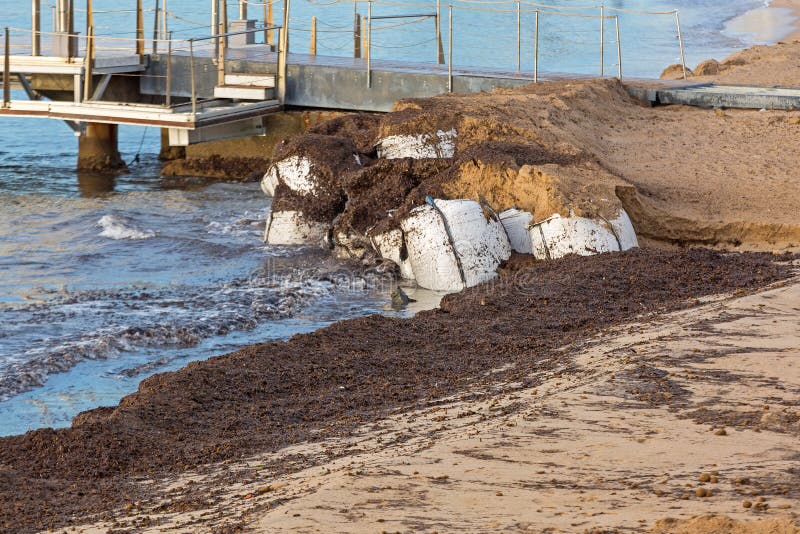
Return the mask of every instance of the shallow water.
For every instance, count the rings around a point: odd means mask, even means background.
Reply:
[[[623,73],[627,77],[656,77],[665,66],[680,60],[675,14],[640,14],[636,11],[665,12],[679,9],[687,63],[691,66],[710,57],[721,58],[736,50],[767,39],[781,39],[789,29],[780,11],[762,13],[763,24],[755,31],[747,20],[744,27],[736,19],[745,13],[769,5],[765,0],[620,0],[593,2],[575,0],[546,0],[539,3],[523,0],[521,11],[521,69],[533,70],[535,11],[540,11],[540,71],[598,74],[600,67],[600,4],[604,4],[606,16],[619,16]],[[454,65],[514,69],[517,65],[517,18],[515,0],[491,0],[469,3],[455,1],[453,19]],[[366,19],[368,2],[311,2],[307,0],[293,0],[291,4],[290,39],[292,52],[307,53],[309,49],[311,16],[318,17],[318,54],[352,57],[353,6]],[[372,58],[432,62],[437,59],[434,18],[373,20],[372,33]],[[168,28],[176,39],[210,35],[210,0],[169,0]],[[95,34],[133,39],[136,18],[129,8],[120,8],[117,0],[95,0]],[[373,16],[436,13],[436,2],[429,0],[381,1],[373,2]],[[3,10],[0,25],[30,28],[29,3],[0,0]],[[615,76],[617,60],[615,21],[608,19],[605,24],[605,74]],[[446,55],[449,20],[446,2],[441,2],[441,31]],[[152,34],[155,2],[145,2],[146,35]],[[263,4],[251,1],[248,17],[263,21]],[[82,9],[76,12],[76,31],[84,33],[85,19]],[[52,28],[51,11],[44,9],[42,27],[46,30]],[[282,2],[274,1],[275,21],[282,21]],[[236,18],[238,1],[228,0],[230,19]]]
[[[74,172],[77,143],[70,129],[57,121],[4,119],[0,123],[0,436],[42,426],[64,426],[81,410],[117,402],[147,376],[263,340],[285,338],[341,319],[383,310],[390,291],[383,279],[352,271],[315,251],[265,246],[261,240],[270,205],[256,184],[225,184],[185,188],[172,187],[159,177],[158,130],[129,127],[120,128],[120,149],[126,162],[141,154],[130,173],[111,177]],[[747,45],[747,35],[722,34],[726,22],[762,3],[749,0],[722,3],[706,0],[669,2],[619,1],[607,3],[610,7],[653,10],[681,8],[689,62],[724,54]],[[456,12],[457,65],[515,66],[514,14],[461,11]],[[549,17],[542,20],[542,70],[596,73],[599,29],[595,19]],[[629,75],[654,75],[678,57],[672,18],[620,14],[625,72]],[[376,32],[374,58],[430,59],[432,23],[408,25],[408,33]],[[198,24],[171,18],[176,37],[206,34],[207,13],[188,0],[170,0],[170,10]],[[322,27],[333,29],[351,24],[352,5],[314,7]],[[308,3],[294,2],[292,44],[299,53],[307,49],[307,34],[302,31],[312,11]],[[28,3],[0,0],[1,25],[28,27]],[[349,35],[321,32],[320,52],[349,54]],[[98,14],[98,33],[132,25],[126,15]],[[523,14],[523,65],[531,66],[531,13]],[[406,13],[415,7],[382,5],[382,13]],[[96,10],[113,9],[117,5],[109,0],[96,0]],[[416,295],[420,301],[434,306],[438,295]],[[616,49],[606,53],[609,66],[615,61]],[[43,28],[50,25],[46,12]]]

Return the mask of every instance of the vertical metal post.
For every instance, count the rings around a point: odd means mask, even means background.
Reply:
[[[66,8],[65,4],[66,0],[57,0],[55,9],[54,30],[56,32],[62,32],[66,31],[64,26],[64,22],[66,17]]]
[[[618,78],[621,82],[623,76],[622,73],[622,55],[620,35],[620,28],[618,14],[615,18],[616,37],[617,45],[618,73]]]
[[[600,9],[600,70],[600,78],[604,77],[604,59],[605,29],[605,9],[603,4],[601,4]]]
[[[372,87],[371,58],[371,47],[372,13],[372,1],[370,0],[368,3],[368,10],[367,33],[367,45],[366,49],[367,71],[367,87],[370,88]]]
[[[219,0],[211,0],[211,21],[210,26],[211,30],[210,35],[213,36],[219,34],[219,13],[218,9],[219,5]],[[218,54],[219,44],[219,37],[213,39],[214,49],[214,57],[216,58]]]
[[[310,55],[315,56],[317,52],[317,17],[313,15],[311,20],[310,43]]]
[[[10,31],[8,27],[5,27],[4,38],[4,60],[3,83],[3,107],[6,108],[10,106]]]
[[[353,32],[354,42],[354,53],[353,51],[354,58],[361,58],[362,23],[362,19],[361,15],[356,13],[354,16],[354,28]]]
[[[136,54],[140,56],[144,54],[144,27],[143,8],[143,4],[142,0],[137,0],[136,15],[137,19],[136,26]]]
[[[684,80],[687,79],[687,74],[685,58],[684,47],[682,37],[681,27],[679,14],[678,10],[675,10],[676,21],[680,51],[681,63],[683,71],[683,76]]]
[[[189,41],[190,61],[190,78],[191,92],[192,114],[195,115],[197,110],[196,85],[195,76],[194,48],[194,42],[191,38]]]
[[[41,53],[41,0],[32,0],[32,43],[31,56],[39,56]]]
[[[166,80],[166,106],[169,107],[171,106],[171,99],[172,77],[172,32],[169,33],[168,40],[168,55],[167,59]]]
[[[521,5],[520,0],[516,0],[517,29],[517,71],[519,72],[521,69]]]
[[[168,31],[168,9],[167,4],[168,0],[162,0],[162,17],[161,22],[162,26],[161,37],[163,39],[167,39]]]
[[[159,0],[155,0],[155,10],[153,32],[153,36],[152,55],[158,55],[158,39],[159,17],[160,10],[159,5]]]
[[[448,41],[448,92],[453,93],[453,8],[452,4],[449,4],[448,11],[449,12],[448,29],[449,36]]]
[[[534,83],[538,83],[539,59],[539,14],[540,14],[539,10],[535,10],[535,24],[534,47]]]
[[[247,0],[239,0],[239,20],[247,20],[248,18],[248,7]]]
[[[440,0],[436,0],[436,35],[437,57],[437,61],[439,65],[444,64],[444,54],[442,41],[441,34],[441,9]]]

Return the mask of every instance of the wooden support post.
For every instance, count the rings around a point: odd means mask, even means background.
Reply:
[[[41,0],[32,0],[32,41],[31,56],[37,56],[41,55]]]
[[[84,65],[84,85],[83,100],[88,100],[92,97],[93,87],[94,51],[94,30],[93,26],[89,26],[87,33],[86,55]],[[87,4],[91,4],[91,0],[88,0]]]
[[[144,23],[143,4],[143,0],[137,0],[136,14],[137,18],[136,27],[136,54],[140,56],[144,54]]]
[[[239,0],[239,20],[247,20],[248,18],[248,7],[247,0]]]
[[[211,14],[210,35],[217,35],[219,28],[219,13],[218,9],[219,5],[219,0],[211,0]],[[213,41],[214,45],[214,58],[216,58],[218,54],[219,38],[215,38]]]
[[[274,19],[273,6],[273,0],[266,0],[267,16],[266,15],[267,26],[271,27],[275,25]],[[269,46],[274,46],[275,44],[274,30],[270,29],[271,30],[267,30],[266,37],[266,41]]]
[[[153,38],[152,55],[158,55],[158,36],[160,4],[159,5],[159,0],[155,0],[155,10],[153,32]]]
[[[361,45],[362,37],[362,20],[361,15],[356,13],[354,16],[354,58],[361,58],[362,54],[362,49]]]
[[[10,30],[6,26],[4,34],[4,60],[3,83],[3,107],[6,108],[10,106]]]
[[[286,86],[287,68],[289,49],[290,44],[289,33],[290,5],[290,0],[283,0],[283,21],[282,26],[279,32],[278,69],[278,99],[282,106],[285,104],[286,96]]]
[[[317,53],[317,17],[313,15],[311,20],[310,43],[310,55],[315,56]]]
[[[217,60],[218,77],[218,81],[217,85],[222,86],[225,84],[225,58],[228,45],[227,37],[220,37],[219,40]],[[220,17],[219,26],[217,33],[219,35],[227,33],[228,22],[227,13],[227,4],[226,0],[220,0],[220,9],[219,13]]]
[[[88,44],[89,32],[90,28],[93,28],[93,5],[92,0],[86,0],[86,24],[87,46],[88,51]]]
[[[684,80],[687,79],[687,73],[684,48],[683,44],[681,26],[679,14],[678,10],[675,11],[677,29],[678,35],[677,35],[679,43],[680,51],[681,63],[683,72],[683,76]]]
[[[220,25],[218,33],[220,34],[224,34],[228,32],[228,21],[227,0],[220,0]],[[228,46],[228,37],[222,37],[221,47],[226,49]]]

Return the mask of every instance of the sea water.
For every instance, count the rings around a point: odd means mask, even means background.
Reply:
[[[190,361],[228,352],[249,344],[313,330],[338,319],[383,311],[390,292],[383,279],[338,263],[317,250],[266,246],[261,240],[271,204],[256,184],[175,185],[160,177],[158,129],[120,127],[120,151],[131,165],[129,173],[109,176],[75,172],[77,142],[71,130],[58,121],[6,118],[0,120],[0,436],[43,426],[64,427],[79,411],[116,402],[150,374],[179,368]],[[747,34],[725,31],[727,22],[763,4],[746,0],[727,2],[679,0],[675,2],[608,1],[610,8],[656,11],[680,8],[689,63],[713,56],[720,57],[749,44]],[[468,66],[516,67],[516,16],[512,4],[479,4],[494,11],[455,10],[455,63]],[[599,66],[598,19],[550,15],[541,11],[541,69],[594,74]],[[674,15],[639,15],[618,11],[626,75],[654,76],[679,58]],[[320,17],[320,53],[349,55],[352,37],[345,32],[352,20],[353,3],[322,6],[293,1],[291,46],[300,53],[308,49],[306,28],[312,12]],[[376,22],[373,58],[419,60],[433,57],[432,25],[420,21],[390,29],[388,22]],[[176,38],[208,34],[206,1],[169,0],[170,24]],[[116,34],[118,28],[132,28],[131,13],[100,13],[120,8],[117,1],[95,0],[97,34]],[[29,3],[0,0],[0,26],[29,27]],[[532,13],[522,13],[523,68],[530,68],[532,49]],[[375,15],[431,11],[433,6],[374,4]],[[605,59],[612,66],[617,55],[613,44]],[[548,3],[578,8],[581,4],[554,0]],[[45,9],[43,28],[48,29],[50,11]],[[574,14],[594,13],[595,9],[573,9]],[[355,7],[365,13],[364,2]]]

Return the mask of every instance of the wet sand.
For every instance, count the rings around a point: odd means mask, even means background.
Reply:
[[[103,520],[109,526],[135,527],[156,526],[179,512],[204,513],[203,529],[211,529],[211,516],[229,520],[236,515],[223,507],[227,493],[239,484],[268,485],[278,477],[325,464],[336,458],[359,453],[361,445],[348,446],[346,441],[365,425],[382,425],[386,417],[434,409],[457,400],[477,402],[500,402],[498,395],[532,390],[556,375],[581,374],[583,365],[573,357],[589,344],[608,338],[613,329],[630,322],[655,319],[657,314],[699,305],[698,299],[720,293],[747,292],[792,276],[791,267],[778,265],[769,255],[726,255],[702,250],[681,252],[637,250],[624,253],[539,263],[520,257],[508,265],[502,280],[444,298],[441,309],[422,313],[411,319],[372,317],[342,322],[314,333],[296,336],[287,342],[259,345],[144,380],[138,391],[113,408],[103,408],[79,415],[70,429],[42,430],[0,440],[0,528],[21,532]],[[401,444],[417,440],[421,433],[410,428],[380,442]],[[288,452],[268,460],[259,458],[309,443],[318,444],[314,454]],[[640,401],[655,407],[663,404],[658,388]],[[523,406],[512,402],[509,415]]]
[[[766,6],[751,10],[728,22],[725,27],[725,33],[744,36],[750,42],[756,42],[766,44],[772,44],[783,40],[791,41],[800,38],[800,3],[796,0],[773,0]]]

